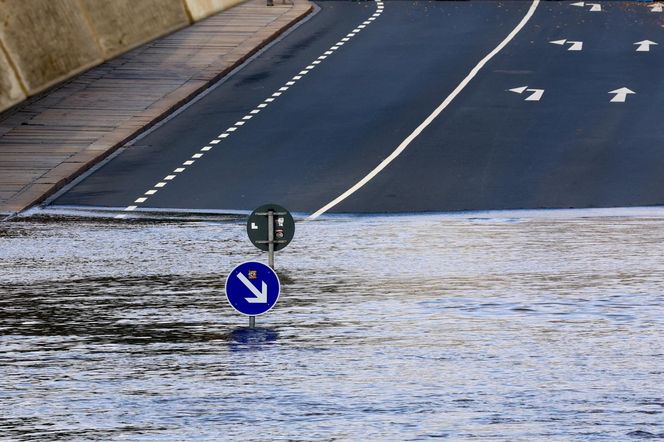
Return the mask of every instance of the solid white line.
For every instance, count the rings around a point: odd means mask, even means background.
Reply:
[[[416,137],[433,122],[440,114],[469,83],[490,60],[509,44],[527,23],[533,15],[541,0],[533,0],[529,10],[520,22],[504,40],[492,51],[479,62],[444,101],[386,158],[375,168],[367,175],[345,192],[329,203],[309,216],[306,220],[311,220],[315,219],[341,202],[365,185],[400,155]]]

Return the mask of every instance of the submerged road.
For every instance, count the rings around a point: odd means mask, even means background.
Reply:
[[[321,11],[190,106],[131,145],[53,201],[52,206],[111,208],[128,211],[161,209],[235,211],[250,210],[266,202],[275,202],[301,213],[346,212],[392,212],[641,206],[664,205],[664,14],[647,5],[630,2],[545,2],[531,1],[407,2],[318,2]]]

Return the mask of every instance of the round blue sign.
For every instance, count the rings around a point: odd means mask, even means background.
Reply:
[[[271,309],[277,302],[280,292],[280,282],[278,277],[274,270],[267,265],[257,262],[245,262],[235,267],[227,277],[225,287],[226,295],[229,302],[234,309],[240,313],[245,315],[254,316],[262,315]]]

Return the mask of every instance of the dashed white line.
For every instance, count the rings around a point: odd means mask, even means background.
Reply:
[[[383,1],[376,1],[376,10],[371,17],[358,26],[332,46],[308,65],[267,98],[239,120],[209,143],[200,149],[200,152],[207,152],[213,149],[213,145],[219,144],[224,139],[243,125],[271,103],[285,92],[305,75],[315,68],[324,60],[331,55],[374,20],[381,15],[384,9]],[[137,204],[141,204],[147,201],[149,196],[156,194],[160,188],[164,187],[171,181],[176,178],[177,174],[184,172],[187,167],[179,167],[173,170],[174,174],[168,175],[146,192],[134,201],[134,205],[127,206],[123,211],[133,211],[137,209]],[[203,153],[197,153],[192,155],[190,159],[183,162],[181,166],[190,166],[194,164],[196,159],[203,157]],[[115,218],[125,218],[126,215],[119,214]]]
[[[532,17],[541,0],[533,0],[529,10],[519,23],[499,45],[479,62],[444,101],[386,158],[368,174],[349,189],[327,204],[309,216],[306,220],[312,220],[317,218],[321,215],[340,203],[366,184],[384,169],[402,153],[414,139],[418,137],[423,130],[427,128],[454,99],[469,83],[486,64],[497,54],[506,47],[521,30]]]

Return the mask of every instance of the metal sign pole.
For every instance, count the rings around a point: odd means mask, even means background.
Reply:
[[[255,321],[256,317],[254,316],[249,316],[249,327],[253,329],[254,327],[255,329]]]
[[[274,269],[274,210],[268,210],[268,266]]]

